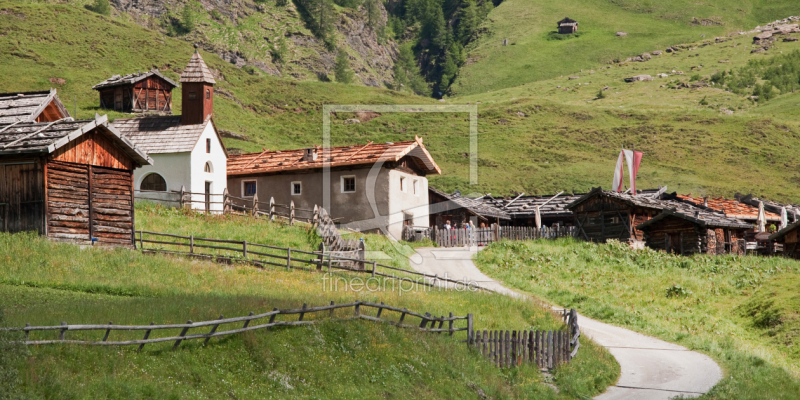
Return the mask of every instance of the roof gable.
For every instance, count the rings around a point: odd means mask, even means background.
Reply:
[[[416,137],[414,141],[375,143],[371,142],[365,145],[333,147],[326,149],[315,148],[318,153],[316,161],[303,161],[306,149],[300,149],[276,151],[266,151],[259,153],[251,153],[236,155],[231,155],[228,161],[228,175],[247,175],[322,168],[324,166],[334,167],[362,165],[370,165],[380,162],[397,162],[406,156],[412,157],[419,168],[430,174],[440,174],[441,170],[423,144],[421,138]],[[324,159],[327,153],[329,159]]]
[[[109,139],[118,146],[132,159],[141,165],[152,165],[152,160],[145,152],[138,148],[129,140],[123,137],[120,132],[108,123],[107,116],[96,115],[95,120],[62,120],[45,123],[33,123],[29,122],[0,125],[0,155],[39,154],[51,154],[87,133],[99,129]]]
[[[123,76],[115,75],[93,86],[92,89],[98,90],[103,88],[134,84],[150,77],[155,76],[163,80],[173,87],[178,87],[178,84],[173,81],[162,74],[156,69],[143,73],[133,73]]]
[[[0,124],[19,122],[34,122],[48,108],[55,113],[58,119],[71,117],[65,107],[58,97],[55,88],[48,91],[22,92],[0,94]],[[47,119],[55,117],[48,114]]]

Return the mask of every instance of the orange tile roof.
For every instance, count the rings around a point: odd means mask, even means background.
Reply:
[[[406,156],[411,156],[417,166],[431,174],[441,174],[441,170],[423,144],[421,138],[417,137],[412,141],[377,143],[368,143],[364,145],[343,146],[330,148],[330,167],[373,164],[377,162],[396,162]],[[322,168],[323,164],[323,150],[317,145],[318,155],[316,161],[302,161],[306,149],[271,151],[233,155],[229,156],[227,163],[227,172],[229,176],[267,173]]]
[[[758,207],[752,206],[748,204],[742,203],[736,200],[729,200],[721,197],[717,198],[713,198],[709,197],[708,202],[708,207],[715,210],[724,212],[726,216],[739,219],[756,220],[758,217]],[[703,198],[696,198],[689,195],[676,195],[679,199],[699,205],[705,204]],[[780,221],[780,216],[774,213],[765,211],[766,220]]]

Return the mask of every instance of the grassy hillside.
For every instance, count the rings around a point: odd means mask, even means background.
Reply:
[[[481,270],[512,287],[546,298],[559,304],[575,307],[587,315],[667,340],[710,355],[723,367],[727,376],[710,392],[701,398],[716,399],[742,398],[753,399],[792,399],[800,390],[800,363],[797,356],[797,284],[800,277],[800,263],[794,260],[753,256],[704,256],[682,257],[648,249],[636,251],[621,243],[598,245],[568,240],[553,242],[496,242],[475,257]]]
[[[788,0],[713,0],[701,2],[686,0],[643,1],[639,0],[568,0],[556,2],[537,0],[506,0],[494,9],[482,28],[480,36],[468,46],[469,62],[460,71],[452,90],[457,95],[483,93],[577,72],[583,69],[593,68],[618,58],[624,59],[645,52],[663,49],[668,46],[723,35],[741,30],[750,30],[758,25],[797,14],[796,2]],[[556,29],[556,22],[567,16],[578,21],[578,35],[566,37],[552,34]],[[616,31],[629,33],[624,37],[616,37]],[[503,39],[508,39],[509,46],[502,46]]]
[[[676,55],[662,55],[646,63],[594,64],[590,69],[507,89],[451,99],[447,102],[479,104],[479,186],[469,187],[468,120],[464,114],[386,114],[360,124],[344,125],[345,114],[333,118],[333,145],[405,140],[421,135],[445,175],[431,177],[433,185],[449,191],[459,189],[466,193],[481,191],[501,195],[517,192],[545,194],[562,190],[582,192],[593,186],[608,186],[619,146],[625,145],[645,152],[638,187],[666,186],[682,192],[731,196],[737,192],[752,192],[775,200],[796,201],[799,196],[796,154],[800,150],[798,117],[799,94],[785,93],[761,105],[716,86],[674,90],[678,84],[695,84],[694,75],[707,82],[718,71],[739,68],[754,59],[765,59],[800,48],[797,43],[779,43],[766,54],[752,54],[749,35],[719,44],[692,43]],[[114,73],[159,67],[170,77],[177,78],[193,50],[185,43],[121,20],[104,17],[77,7],[51,4],[0,2],[5,18],[0,19],[0,50],[5,56],[0,77],[0,91],[40,90],[56,86],[71,110],[77,100],[78,116],[85,118],[101,112],[97,95],[89,87]],[[218,76],[215,121],[220,128],[248,135],[249,141],[225,139],[228,148],[248,150],[296,148],[321,143],[322,105],[327,104],[435,104],[431,99],[386,90],[331,83],[291,81],[249,74],[216,56],[204,53],[205,60]],[[670,77],[627,85],[622,78],[642,73],[670,73]],[[606,99],[596,99],[598,92],[607,85]],[[176,92],[173,104],[179,109],[180,93]],[[672,75],[672,70],[686,72],[682,75]],[[723,108],[736,112],[732,115],[725,114]],[[123,116],[112,111],[111,118]]]
[[[413,398],[480,398],[479,391],[496,398],[573,398],[600,392],[617,378],[619,368],[608,353],[586,341],[574,363],[556,370],[554,383],[562,390],[560,396],[545,386],[543,376],[534,368],[525,367],[509,372],[494,368],[488,361],[465,348],[462,335],[448,336],[427,335],[386,325],[357,322],[328,322],[311,327],[262,331],[212,341],[205,347],[199,342],[188,342],[172,353],[169,344],[149,346],[140,354],[133,348],[89,348],[78,346],[43,346],[27,348],[30,354],[13,362],[22,382],[17,389],[35,398],[218,398],[224,396],[240,398],[384,398],[389,395]],[[359,291],[326,288],[324,274],[223,265],[181,258],[146,255],[123,249],[84,249],[66,244],[57,244],[31,234],[0,234],[0,304],[9,326],[30,324],[89,323],[112,321],[116,324],[181,323],[189,319],[197,321],[283,308],[351,301],[356,299],[380,302],[438,314],[474,312],[478,328],[556,328],[560,323],[547,312],[531,303],[483,293],[415,290],[401,292],[389,282],[381,290]],[[90,338],[86,332],[70,332],[72,338]],[[114,332],[120,340],[136,333]],[[330,379],[334,369],[342,378]]]

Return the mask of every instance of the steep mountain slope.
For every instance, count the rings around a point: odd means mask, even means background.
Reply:
[[[479,186],[469,186],[468,117],[464,114],[384,114],[357,124],[344,124],[347,114],[333,117],[332,144],[336,145],[405,140],[420,135],[445,174],[431,178],[432,184],[446,190],[481,191],[503,196],[518,192],[546,194],[563,190],[580,192],[599,185],[608,186],[620,145],[633,146],[645,152],[638,187],[669,186],[671,190],[717,195],[752,192],[778,200],[797,201],[800,194],[797,154],[800,150],[800,126],[797,121],[800,94],[784,93],[762,104],[709,83],[714,73],[741,68],[750,60],[765,60],[800,49],[800,43],[777,42],[770,51],[752,54],[751,36],[738,36],[731,41],[688,44],[675,55],[664,54],[644,63],[603,64],[575,75],[580,79],[556,78],[502,90],[459,98],[454,101],[479,105]],[[168,77],[177,78],[193,50],[187,43],[115,18],[104,17],[75,6],[0,1],[0,92],[58,88],[71,113],[77,101],[78,117],[88,117],[100,111],[98,98],[91,86],[113,74],[159,67]],[[431,99],[382,89],[332,83],[304,82],[249,74],[215,55],[203,54],[218,81],[214,115],[219,128],[245,135],[244,139],[224,139],[229,149],[251,151],[296,148],[322,143],[322,106],[328,104],[441,104]],[[625,83],[622,78],[643,73],[670,75],[650,82]],[[180,113],[179,90],[172,101]],[[595,99],[605,86],[605,99]],[[124,115],[110,112],[111,119]]]
[[[164,33],[170,32],[177,38],[190,43],[199,43],[201,47],[240,67],[249,66],[270,75],[305,80],[331,80],[337,48],[346,51],[358,84],[382,88],[393,81],[392,69],[397,51],[396,45],[392,40],[380,38],[367,24],[366,9],[339,8],[335,18],[335,30],[332,42],[335,46],[328,46],[308,29],[297,6],[291,1],[265,1],[243,0],[215,1],[210,0],[194,1],[179,0],[157,1],[112,0],[112,15]],[[192,29],[185,29],[186,13],[190,13]],[[380,22],[386,24],[386,12],[381,8]],[[72,3],[80,8],[91,1],[80,1]]]
[[[676,44],[711,38],[740,30],[752,30],[756,25],[797,14],[797,2],[790,0],[711,0],[700,2],[689,0],[566,0],[557,2],[537,0],[506,0],[491,12],[488,19],[480,29],[479,37],[467,47],[468,59],[451,89],[454,95],[482,93],[577,72],[583,69],[592,68],[618,58],[623,59]],[[557,22],[567,16],[579,22],[577,35],[555,35]],[[628,36],[618,37],[616,32],[625,32]],[[508,38],[508,47],[501,43]]]

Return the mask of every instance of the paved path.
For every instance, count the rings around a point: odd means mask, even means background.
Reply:
[[[609,400],[624,399],[665,400],[675,396],[696,397],[710,390],[722,377],[721,369],[711,358],[703,354],[691,351],[684,347],[581,316],[578,319],[582,334],[608,349],[621,366],[621,375],[616,385],[610,387],[595,399]],[[418,271],[458,280],[465,280],[510,296],[519,297],[524,296],[481,273],[472,261],[472,256],[478,251],[465,248],[421,248],[416,250],[421,257],[410,263]]]

